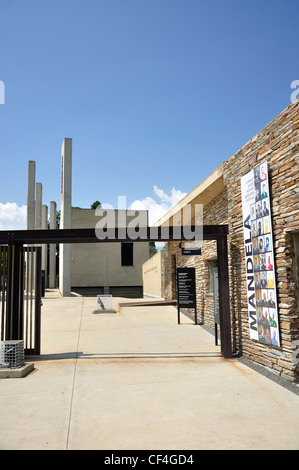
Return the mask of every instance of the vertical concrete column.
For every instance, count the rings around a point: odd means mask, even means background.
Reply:
[[[49,247],[49,288],[53,289],[56,288],[56,245],[54,244],[50,244]],[[56,229],[57,207],[56,202],[52,201],[50,203],[50,229]]]
[[[42,184],[40,183],[36,183],[36,191],[35,210],[35,229],[41,229],[42,227]]]
[[[61,229],[67,229],[71,228],[71,207],[72,185],[72,138],[65,138],[62,143],[61,158],[61,203],[60,226]],[[71,296],[71,244],[60,244],[59,253],[59,287],[60,293],[64,296]]]
[[[47,257],[48,251],[48,246],[49,245],[46,244],[42,245],[42,268],[45,272],[45,285],[47,288],[47,268],[48,264],[47,260],[48,256]],[[45,230],[48,229],[48,208],[46,205],[42,205],[42,215],[41,228]]]
[[[36,165],[35,161],[28,161],[28,179],[27,202],[27,230],[35,230],[35,191],[36,185],[35,181],[36,175]],[[28,258],[29,254],[26,254],[26,281],[25,285],[30,293],[32,289],[32,284],[31,280],[33,275],[32,272],[32,264]]]
[[[40,183],[36,183],[35,188],[35,229],[41,229],[42,227],[42,184]],[[35,286],[35,272],[33,272],[33,286]],[[38,246],[42,246],[40,245],[35,245]]]
[[[27,230],[31,230],[35,229],[35,182],[36,166],[35,161],[29,161],[28,164],[28,181],[27,204]]]

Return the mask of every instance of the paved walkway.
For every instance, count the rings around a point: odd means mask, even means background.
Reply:
[[[55,292],[47,293],[42,310],[42,355],[34,360],[35,370],[26,377],[0,380],[0,449],[53,450],[150,450],[251,449],[299,449],[299,396],[235,359],[224,361],[214,343],[214,337],[202,327],[194,325],[187,317],[181,315],[181,324],[177,325],[177,312],[173,306],[153,307],[127,307],[116,313],[94,314],[96,299],[83,297],[62,298]],[[119,301],[125,299],[114,299],[116,309]]]

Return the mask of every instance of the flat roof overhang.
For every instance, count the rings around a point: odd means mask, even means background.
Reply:
[[[191,210],[190,213],[191,219],[183,222],[186,223],[191,223],[191,220],[194,219],[196,212],[196,204],[202,204],[204,208],[225,189],[223,178],[223,163],[221,163],[210,175],[188,194],[153,225],[156,226],[162,226],[167,224],[171,226],[175,225],[183,220],[183,209],[189,205]]]

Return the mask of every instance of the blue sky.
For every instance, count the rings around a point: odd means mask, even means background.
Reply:
[[[152,200],[165,208],[193,189],[221,163],[233,154],[290,104],[291,83],[299,78],[298,44],[299,40],[299,0],[229,0],[225,1],[177,0],[0,0],[0,80],[5,84],[5,104],[0,104],[0,153],[1,161],[0,206],[0,228],[13,228],[14,216],[24,217],[14,209],[27,205],[27,160],[35,160],[37,165],[36,180],[43,184],[43,203],[48,205],[52,199],[60,206],[60,169],[61,145],[64,137],[73,138],[73,206],[88,207],[96,200],[117,207],[117,196],[126,196],[128,206],[137,201],[144,202]]]

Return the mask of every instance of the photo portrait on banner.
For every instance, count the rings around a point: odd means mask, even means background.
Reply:
[[[242,177],[241,182],[245,258],[249,326],[250,334],[251,338],[273,346],[280,346],[278,322],[278,313],[277,298],[275,276],[275,266],[273,244],[271,212],[269,190],[268,163],[264,162]]]

